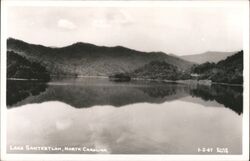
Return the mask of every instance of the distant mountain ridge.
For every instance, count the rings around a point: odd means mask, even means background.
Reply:
[[[7,41],[7,50],[12,51],[32,62],[36,62],[44,66],[51,75],[71,75],[75,76],[79,75],[90,76],[107,76],[116,73],[121,73],[130,72],[135,70],[153,61],[162,61],[177,67],[180,70],[185,70],[190,69],[193,63],[174,56],[172,56],[162,52],[146,52],[138,51],[124,47],[120,46],[113,47],[97,46],[92,44],[79,42],[75,43],[71,45],[59,48],[52,47],[48,47],[41,45],[30,44],[20,40],[9,38]]]
[[[217,63],[222,60],[226,59],[227,57],[231,56],[236,53],[237,53],[237,51],[233,52],[225,52],[211,51],[207,51],[207,52],[200,54],[189,55],[181,56],[182,59],[189,61],[194,63],[201,64],[206,62]]]

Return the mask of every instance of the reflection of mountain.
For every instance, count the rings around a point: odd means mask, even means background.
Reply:
[[[226,107],[227,107],[240,114],[243,112],[243,97],[242,92],[243,94],[243,88],[240,86],[231,86],[215,85],[210,86],[212,87],[204,86],[198,86],[198,88],[190,90],[190,94],[193,96],[199,97],[206,101],[214,101],[214,100],[221,104],[222,104]]]
[[[148,95],[153,98],[155,98],[164,99],[165,101],[169,100],[167,101],[178,99],[187,96],[189,92],[189,87],[185,85],[177,84],[170,84],[172,83],[162,86],[154,87],[144,88],[140,88],[140,90],[141,90]]]
[[[243,98],[242,94],[243,90],[242,87],[217,85],[207,86],[198,85],[196,86],[190,86],[182,84],[159,83],[133,81],[128,83],[115,83],[100,79],[96,81],[95,79],[90,79],[89,81],[83,80],[52,82],[48,85],[45,91],[46,86],[40,83],[36,84],[28,82],[26,83],[18,81],[8,81],[7,97],[7,101],[9,108],[23,105],[31,103],[40,103],[48,101],[60,101],[68,104],[74,107],[79,108],[91,107],[97,105],[110,105],[119,107],[130,104],[143,102],[154,103],[162,103],[166,101],[170,101],[183,98],[190,95],[197,98],[188,100],[189,101],[207,106],[209,101],[215,101],[231,109],[241,115],[243,108]],[[198,97],[202,99],[197,100]]]
[[[31,96],[15,104],[15,106],[18,106],[30,103],[39,103],[49,101],[60,101],[69,104],[74,107],[79,108],[89,107],[97,105],[105,105],[122,106],[135,103],[143,102],[158,103],[162,103],[166,101],[174,100],[188,95],[187,91],[185,90],[185,86],[180,86],[169,84],[171,85],[158,86],[142,85],[144,86],[122,85],[124,86],[108,85],[101,86],[77,85],[61,85],[56,84],[52,85],[49,85],[46,91],[42,93],[38,96]]]
[[[10,106],[15,105],[16,103],[25,99],[28,97],[35,96],[39,95],[40,93],[45,91],[47,87],[47,85],[46,84],[42,82],[28,81],[20,81],[8,80],[7,83],[7,105]]]

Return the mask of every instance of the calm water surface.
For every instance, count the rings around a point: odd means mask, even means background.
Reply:
[[[21,146],[28,145],[32,146],[79,147],[86,147],[96,149],[107,149],[106,153],[119,154],[218,154],[215,148],[227,148],[230,154],[241,154],[242,150],[242,114],[243,104],[242,87],[237,87],[217,85],[208,86],[139,81],[134,81],[122,83],[111,82],[107,79],[74,79],[54,80],[46,84],[42,83],[27,81],[7,81],[7,97],[8,111],[7,148],[9,153],[18,153],[18,150],[11,150],[10,146],[17,145]],[[65,151],[52,152],[45,151],[25,151],[25,153],[85,153],[87,152]],[[198,148],[213,148],[213,152],[209,153],[202,153],[198,152]]]

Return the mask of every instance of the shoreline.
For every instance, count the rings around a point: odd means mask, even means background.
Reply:
[[[217,85],[215,84],[219,85],[223,85],[234,86],[242,86],[243,88],[243,84],[237,84],[223,83],[217,82],[213,82],[211,83]]]
[[[13,80],[26,81],[40,81],[42,80],[36,79],[32,79],[18,78],[7,78],[7,80]]]
[[[243,84],[233,84],[227,83],[213,82],[210,80],[191,80],[193,79],[185,80],[169,80],[153,79],[135,78],[132,77],[131,80],[140,81],[151,81],[158,82],[171,83],[188,84],[197,84],[210,86],[213,85],[219,85],[236,86],[243,86]],[[106,76],[76,76],[78,77],[63,75],[65,76],[58,76],[52,75],[51,78],[84,78],[92,78],[103,79],[107,79],[110,77]],[[15,78],[7,78],[7,80],[27,81],[43,81],[45,80],[33,79]],[[49,82],[51,81],[47,81],[45,82]]]

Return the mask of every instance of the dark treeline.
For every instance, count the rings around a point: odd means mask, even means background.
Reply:
[[[190,73],[186,72],[188,71],[183,71],[181,70],[177,67],[166,62],[162,61],[153,61],[148,64],[147,64],[140,68],[130,73],[131,78],[132,77],[139,78],[151,79],[164,80],[173,80],[186,79],[190,79]]]
[[[239,51],[239,52],[227,58],[216,63],[207,62],[199,65],[193,65],[191,69],[182,70],[176,66],[163,61],[153,61],[133,71],[134,72],[123,74],[135,78],[149,79],[156,80],[185,80],[189,79],[198,80],[210,80],[213,82],[223,83],[236,84],[243,84],[243,51]],[[195,76],[190,74],[192,73],[199,74]]]
[[[224,60],[220,61],[217,63],[213,63],[207,62],[200,65],[194,65],[192,68],[192,72],[195,73],[196,73],[200,75],[196,78],[199,79],[208,79],[213,81],[214,82],[224,83],[237,84],[242,84],[243,82],[243,51],[239,51],[239,52],[231,56]]]
[[[41,66],[39,63],[33,62],[32,62],[21,56],[12,51],[8,51],[7,54],[7,78],[27,79],[33,79],[42,81],[46,81],[50,80],[50,75],[47,71],[45,67]]]

